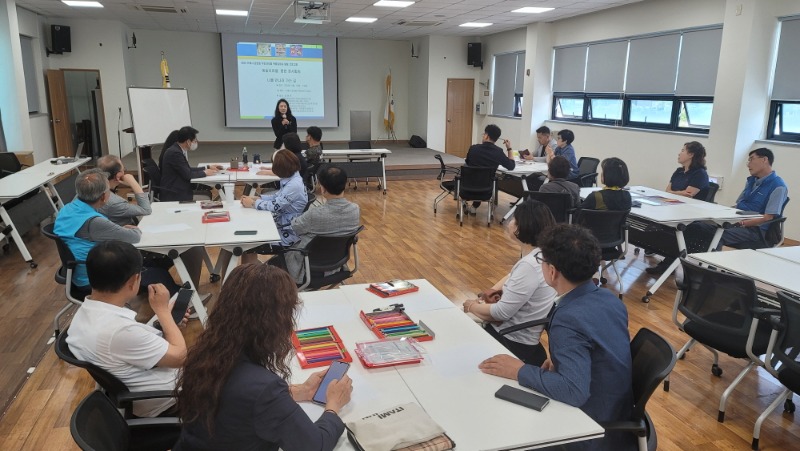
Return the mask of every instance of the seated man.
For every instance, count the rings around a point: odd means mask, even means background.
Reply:
[[[761,217],[742,220],[735,224],[735,228],[729,228],[724,231],[716,250],[720,250],[722,246],[753,241],[761,241],[769,226],[762,223],[781,216],[784,204],[788,195],[788,189],[785,183],[772,168],[774,160],[774,155],[772,151],[766,148],[758,148],[750,151],[747,165],[750,175],[747,179],[744,189],[737,199],[735,207],[740,210],[761,213]],[[684,233],[686,241],[688,252],[707,252],[717,227],[714,223],[696,222],[689,225]]]
[[[293,247],[303,247],[311,241],[317,235],[344,234],[354,232],[360,225],[360,209],[358,205],[350,202],[343,196],[347,182],[347,175],[345,171],[335,166],[326,166],[318,175],[321,193],[326,202],[319,206],[311,208],[291,221],[292,228],[301,241]],[[304,277],[303,256],[298,252],[286,252],[286,259],[287,270],[295,279],[297,283],[301,283]]]
[[[121,226],[112,222],[98,211],[103,207],[110,197],[108,174],[98,169],[90,169],[79,174],[76,180],[76,198],[61,209],[55,221],[54,231],[67,245],[77,260],[85,261],[90,250],[99,242],[114,240],[137,244],[141,238],[141,230],[132,225]],[[147,268],[142,275],[143,287],[151,283],[164,283],[173,294],[179,287],[164,268]],[[73,274],[73,283],[78,291],[87,294],[90,290],[88,277],[85,265],[78,265]]]
[[[79,359],[93,364],[109,372],[121,380],[131,391],[174,390],[179,368],[183,365],[187,351],[184,339],[172,316],[169,304],[170,294],[162,284],[149,285],[149,303],[158,318],[164,334],[163,339],[158,330],[135,321],[136,312],[125,307],[126,303],[136,295],[139,289],[143,261],[139,253],[132,245],[118,241],[107,241],[96,246],[88,253],[86,265],[92,290],[76,313],[68,331],[67,343],[72,353]],[[133,408],[134,414],[140,417],[152,417],[161,414],[175,403],[174,398],[135,401]]]
[[[216,174],[216,169],[204,169],[191,166],[188,161],[187,151],[196,150],[198,146],[197,137],[198,131],[189,126],[178,129],[177,142],[170,147],[162,151],[161,162],[161,188],[160,201],[186,201],[193,200],[193,190],[191,179],[204,177]]]
[[[634,400],[632,396],[632,365],[626,306],[612,292],[596,286],[591,280],[602,257],[597,240],[588,230],[580,226],[560,224],[544,232],[539,241],[541,252],[535,256],[541,263],[544,279],[561,296],[554,309],[548,329],[550,357],[541,367],[525,364],[520,360],[507,355],[497,355],[482,362],[479,367],[485,373],[512,379],[553,399],[579,408],[597,422],[621,421],[630,420]],[[634,435],[626,432],[607,432],[605,438],[568,445],[568,449],[632,450],[637,448]]]
[[[509,148],[505,151],[496,145],[496,141],[501,137],[501,129],[496,125],[490,124],[485,127],[482,144],[476,144],[471,146],[468,151],[465,160],[466,165],[474,167],[492,168],[496,170],[500,165],[509,170],[513,170],[516,167],[512,152]],[[466,212],[474,215],[481,202],[474,202],[471,208],[465,208]]]
[[[551,137],[551,130],[546,126],[541,126],[536,131],[536,135],[537,145],[530,155],[525,157],[526,160],[532,160],[538,162],[547,162],[548,149],[553,152],[557,146],[556,140]]]
[[[108,174],[109,186],[111,190],[108,200],[98,211],[113,222],[121,226],[130,225],[135,225],[139,216],[149,215],[152,211],[148,196],[132,174],[126,174],[124,166],[119,157],[112,155],[107,155],[97,159],[97,168]],[[129,187],[134,194],[136,200],[135,204],[130,203],[112,191],[121,185]]]
[[[570,165],[567,159],[562,156],[556,156],[548,164],[548,178],[549,182],[541,186],[538,191],[550,193],[567,193],[571,195],[573,208],[578,206],[580,202],[580,189],[577,184],[566,179],[570,172]]]
[[[322,134],[322,130],[316,126],[307,127],[307,134],[305,140],[309,147],[306,151],[306,158],[309,167],[317,165],[320,163],[322,154],[322,146],[321,142]]]

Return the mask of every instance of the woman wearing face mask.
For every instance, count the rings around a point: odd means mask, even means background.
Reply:
[[[281,98],[276,105],[274,116],[271,122],[272,128],[276,137],[274,144],[274,149],[280,149],[283,144],[283,136],[288,133],[297,133],[297,120],[293,115],[287,100]]]
[[[190,166],[186,152],[196,150],[198,146],[197,137],[198,131],[189,125],[178,130],[177,141],[164,151],[161,160],[161,183],[159,200],[164,201],[193,201],[193,190],[191,179],[206,177],[217,173],[216,169],[204,169]]]

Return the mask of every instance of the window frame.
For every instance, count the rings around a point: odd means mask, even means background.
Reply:
[[[587,112],[586,94],[579,92],[559,92],[557,93],[553,93],[553,101],[551,111],[551,117],[555,120],[575,122],[586,122]],[[561,117],[563,118],[556,117],[557,104],[560,99],[579,99],[583,101],[581,117]]]
[[[800,100],[771,100],[770,105],[766,138],[772,140],[790,142],[800,142],[800,133],[787,132],[783,132],[783,122],[782,107],[786,104],[791,104],[800,105]],[[775,132],[776,124],[780,131],[777,133]]]
[[[625,119],[625,95],[622,93],[600,94],[594,93],[587,93],[585,96],[585,100],[584,107],[585,113],[584,117],[586,122],[618,126],[623,124]],[[622,118],[618,119],[612,119],[596,118],[592,117],[592,99],[602,99],[619,100],[622,102],[622,106],[620,114]]]
[[[700,127],[693,127],[689,126],[685,127],[680,127],[680,116],[681,110],[684,106],[685,103],[707,103],[711,105],[713,110],[713,97],[703,96],[676,96],[677,103],[676,130],[680,131],[700,133],[708,133],[711,125],[709,124],[708,128]],[[688,119],[689,115],[688,109],[686,112]],[[712,112],[712,120],[713,118],[713,111]]]
[[[636,128],[660,130],[675,130],[677,127],[676,97],[672,95],[626,95],[625,98],[623,114],[624,125]],[[656,123],[637,121],[631,120],[631,105],[633,101],[649,101],[670,102],[670,119],[668,123]]]

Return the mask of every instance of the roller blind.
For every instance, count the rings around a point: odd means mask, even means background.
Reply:
[[[626,88],[627,94],[672,94],[675,88],[680,40],[680,33],[660,36],[632,39],[630,43]]]
[[[514,110],[514,102],[515,94],[522,94],[523,90],[524,76],[524,52],[495,55],[494,60],[494,76],[492,106],[492,115],[513,116]]]
[[[798,83],[798,79],[800,72],[800,19],[793,19],[791,20],[784,20],[781,25],[781,30],[776,64],[774,76],[773,92],[772,95],[773,100],[800,100],[800,83]]]
[[[628,49],[628,41],[621,41],[619,42],[613,42],[589,45],[588,52],[586,75],[586,91],[602,93],[611,92],[622,92],[624,87],[626,62]]]
[[[686,32],[683,35],[678,72],[676,94],[682,96],[713,96],[715,88],[720,52],[722,33],[722,29],[711,29]]]
[[[585,75],[587,46],[561,48],[555,49],[554,61],[553,88],[553,92],[584,91],[584,79]]]

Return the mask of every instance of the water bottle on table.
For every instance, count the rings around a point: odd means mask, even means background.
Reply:
[[[243,147],[242,155],[242,159],[241,160],[243,165],[247,165],[248,161],[248,156],[246,147]]]

